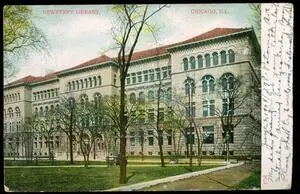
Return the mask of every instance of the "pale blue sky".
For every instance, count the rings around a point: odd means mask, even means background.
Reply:
[[[47,69],[57,71],[74,66],[99,56],[113,44],[111,36],[112,18],[109,10],[111,5],[60,5],[42,6],[32,6],[34,13],[38,17],[35,21],[37,25],[41,28],[48,38],[51,48],[49,57],[44,54],[32,54],[28,60],[21,61],[18,65],[20,70],[14,79],[18,79],[28,75],[39,76],[44,76]],[[249,4],[171,4],[169,8],[165,8],[154,17],[152,21],[160,25],[160,32],[158,36],[158,44],[156,44],[153,38],[150,34],[142,35],[136,50],[142,50],[152,48],[156,46],[178,42],[187,39],[218,27],[232,28],[251,27],[251,17]],[[46,14],[45,11],[50,10],[73,10],[73,13],[67,14]],[[97,10],[99,14],[76,14],[76,10]],[[228,13],[222,14],[202,13],[204,10],[208,12],[214,10],[219,11],[219,9],[226,9]],[[111,50],[104,54],[112,57],[116,56],[116,51]]]

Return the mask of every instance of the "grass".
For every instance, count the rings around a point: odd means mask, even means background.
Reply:
[[[58,192],[63,191],[67,192],[78,191],[86,191],[103,190],[121,186],[118,182],[119,178],[119,167],[103,167],[75,168],[60,167],[56,168],[6,168],[4,171],[4,181],[11,191],[34,192],[42,191],[49,192]],[[194,166],[191,170],[187,167],[181,166],[168,166],[166,167],[127,167],[127,176],[128,180],[127,184],[132,184],[181,174],[193,171],[197,171],[215,167],[218,166],[206,166],[198,167]]]
[[[234,189],[247,189],[256,188],[260,188],[261,180],[261,172],[260,168],[256,168],[251,176],[250,176],[239,183],[238,185],[234,186]]]

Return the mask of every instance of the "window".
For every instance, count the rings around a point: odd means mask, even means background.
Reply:
[[[136,97],[135,93],[131,93],[129,97],[129,100],[131,104],[137,103],[136,102]]]
[[[100,86],[102,85],[102,80],[101,76],[98,76],[99,87]]]
[[[87,78],[84,79],[85,83],[85,88],[88,88],[88,82]]]
[[[206,144],[214,144],[214,126],[204,126],[203,129],[203,142]]]
[[[8,109],[9,118],[12,118],[13,116],[13,109],[11,107],[9,108]]]
[[[51,89],[52,99],[55,95],[54,89]]]
[[[205,117],[210,116],[214,116],[215,114],[215,101],[213,100],[209,100],[211,101],[203,101],[203,116]]]
[[[158,144],[163,145],[163,131],[161,130],[157,133],[159,133],[158,140]]]
[[[227,141],[230,143],[234,143],[234,130],[233,125],[224,125],[226,126],[222,126],[224,127],[223,130],[222,136],[223,136],[224,143],[227,143]],[[226,131],[228,134],[227,139],[226,136]]]
[[[148,131],[148,145],[153,145],[153,131]]]
[[[97,86],[97,80],[96,76],[93,77],[94,85],[95,86]]]
[[[168,66],[168,76],[171,77],[171,66]]]
[[[218,59],[218,54],[219,53],[215,52],[212,54],[213,58],[213,63],[214,67],[216,64],[217,66],[219,62]]]
[[[210,54],[205,54],[205,57],[206,67],[210,67],[211,63],[210,58]]]
[[[159,80],[161,79],[161,73],[159,68],[155,69],[156,71],[156,79]]]
[[[59,88],[55,88],[55,96],[58,96],[58,92]]]
[[[131,80],[130,77],[130,75],[128,74],[126,79],[127,81],[128,86],[129,85]]]
[[[159,108],[159,121],[161,124],[164,120],[164,108]]]
[[[154,81],[154,70],[153,70],[148,71],[150,72],[150,81]]]
[[[143,71],[144,77],[144,82],[148,82],[148,71]]]
[[[226,59],[226,51],[222,51],[220,52],[221,58],[221,64],[226,64],[227,60]]]
[[[83,81],[81,78],[80,81],[81,89],[83,89],[84,88]]]
[[[188,69],[188,59],[186,58],[183,59],[184,71],[187,71]]]
[[[153,102],[154,100],[154,92],[150,90],[149,92],[148,90],[148,101]]]
[[[235,62],[235,54],[233,50],[231,49],[229,50],[228,51],[229,59],[229,63],[231,63]]]
[[[167,78],[168,76],[168,71],[167,67],[163,67],[162,69],[163,73],[163,78]]]
[[[214,82],[214,78],[210,75],[207,75],[203,77],[202,80],[202,91],[205,92],[213,92],[214,90],[214,86],[215,86]]]
[[[192,102],[191,104],[191,108],[190,110],[190,106],[188,102],[185,106],[186,114],[187,117],[191,117],[190,116],[194,118],[196,115],[195,116],[196,111],[195,102]]]
[[[196,57],[192,56],[190,58],[191,69],[195,69],[196,65],[195,58]]]
[[[51,97],[50,90],[47,90],[48,99],[49,98]]]
[[[170,133],[168,133],[167,138],[168,145],[172,145],[172,134]]]
[[[130,144],[131,146],[135,146],[135,133],[134,132],[130,132]]]
[[[89,82],[91,88],[92,86],[92,79],[93,78],[89,77]]]
[[[202,55],[198,55],[197,57],[198,63],[198,68],[203,68],[203,59]]]
[[[136,82],[136,74],[134,73],[131,74],[132,80],[132,84],[135,84]]]
[[[149,109],[148,112],[148,118],[149,122],[153,122],[154,120],[154,109]]]
[[[138,83],[141,83],[142,81],[142,72],[139,72],[137,73],[138,77]]]
[[[72,81],[72,90],[75,90],[75,83],[76,82]]]
[[[231,73],[227,73],[225,74],[221,77],[222,85],[222,90],[225,91],[231,90],[233,89],[234,81],[234,77]]]
[[[234,99],[232,98],[225,98],[227,99],[223,99],[223,104],[222,108],[223,106],[222,113],[224,115],[233,115],[234,113]]]
[[[187,78],[185,82],[185,95],[189,96],[191,93],[192,97],[195,93],[195,87],[194,80],[190,78]]]
[[[194,128],[185,128],[184,133],[185,131],[185,140],[187,144],[194,144],[195,142]]]
[[[20,117],[21,115],[21,113],[19,107],[17,107],[15,108],[16,116],[16,117]]]
[[[167,101],[171,101],[172,99],[172,88],[168,88],[166,94],[166,99]]]
[[[139,92],[139,101],[140,103],[144,103],[145,101],[145,96],[144,92]]]

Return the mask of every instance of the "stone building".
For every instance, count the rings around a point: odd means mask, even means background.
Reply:
[[[241,90],[246,93],[253,84],[260,82],[260,47],[255,34],[253,28],[217,28],[184,41],[147,50],[134,52],[126,80],[126,94],[131,98],[145,98],[149,103],[146,121],[149,123],[156,113],[158,88],[164,93],[159,111],[163,115],[171,105],[164,102],[180,103],[173,100],[179,97],[199,128],[204,133],[202,155],[220,155],[225,154],[224,139],[220,118],[216,112],[230,106],[230,102],[219,96],[220,86],[231,88],[233,78],[240,77],[243,86]],[[110,96],[119,93],[119,72],[113,58],[104,55],[74,67],[40,77],[28,76],[4,86],[4,152],[6,157],[21,156],[31,153],[35,156],[49,156],[45,137],[34,135],[31,142],[24,143],[23,132],[27,130],[26,120],[39,113],[56,107],[61,96],[71,96],[77,99],[91,100],[99,96]],[[253,130],[252,118],[247,118],[247,111],[252,103],[260,98],[252,92],[247,102],[233,114],[237,117],[245,117],[234,129],[230,134],[229,154],[234,155],[260,155],[260,130]],[[57,159],[69,159],[67,139],[63,133],[55,133],[50,137],[51,149]],[[159,151],[155,131],[148,126],[144,125],[140,128],[145,128],[144,155],[158,155]],[[179,152],[183,155],[187,151],[185,147],[186,136],[180,136],[179,133],[172,134],[167,131],[163,133],[163,147],[164,155],[172,155],[174,142],[172,136],[181,137],[181,146]],[[141,155],[141,148],[138,135],[130,129],[127,134],[127,155]],[[102,159],[109,154],[103,150],[100,140],[92,151],[91,158]],[[74,159],[82,159],[78,145],[74,145]],[[192,150],[196,151],[195,129],[192,133],[194,144]],[[260,115],[259,110],[255,110],[255,116]]]

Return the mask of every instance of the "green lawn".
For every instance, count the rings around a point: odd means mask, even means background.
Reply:
[[[110,189],[110,188],[122,186],[118,184],[119,167],[88,167],[90,168],[72,167],[69,168],[65,167],[58,167],[56,168],[6,168],[4,171],[4,183],[13,191],[23,191],[21,192],[29,191],[33,192],[42,191],[48,192],[55,191],[53,192],[67,191],[89,191]],[[128,184],[132,184],[166,177],[191,172],[191,170],[187,167],[179,166],[168,166],[166,167],[127,167]],[[218,166],[204,166],[202,167],[193,167],[192,171],[197,171]]]
[[[260,188],[261,182],[261,172],[260,168],[256,168],[258,169],[255,169],[253,174],[239,183],[239,184],[234,187],[234,189],[245,189]]]

